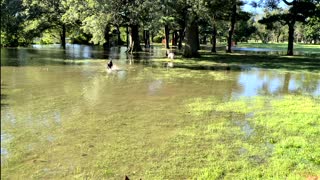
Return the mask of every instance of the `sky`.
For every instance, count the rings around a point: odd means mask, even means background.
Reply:
[[[253,1],[251,0],[247,0],[245,1],[246,3],[243,8],[245,11],[250,12],[256,14],[262,14],[263,12],[263,8],[254,8],[249,4]],[[282,0],[279,5],[280,5],[280,7],[284,8],[288,7],[287,6]]]

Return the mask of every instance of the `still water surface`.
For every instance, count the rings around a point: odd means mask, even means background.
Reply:
[[[153,58],[163,58],[165,51],[155,48],[136,57],[129,57],[125,52],[126,48],[113,48],[108,53],[97,47],[71,45],[64,51],[54,46],[36,46],[32,48],[10,49],[1,49],[1,168],[11,169],[1,176],[19,178],[23,176],[37,178],[66,176],[92,168],[112,167],[108,176],[118,178],[129,172],[144,171],[143,165],[138,164],[146,159],[151,162],[155,160],[145,154],[143,149],[156,149],[160,147],[183,127],[182,119],[188,118],[183,111],[184,103],[189,99],[201,97],[214,97],[222,102],[242,97],[249,97],[263,95],[303,94],[313,96],[320,96],[320,74],[298,72],[280,72],[255,68],[238,71],[222,71],[194,70],[179,68],[167,69],[149,62]],[[106,68],[106,61],[111,58],[122,70],[108,74]],[[104,158],[108,159],[109,164],[99,163]],[[125,143],[129,149],[119,146]],[[135,159],[135,162],[127,162],[128,159]],[[118,158],[127,153],[124,159]]]

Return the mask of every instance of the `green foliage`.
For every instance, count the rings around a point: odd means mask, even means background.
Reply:
[[[248,40],[251,36],[253,34],[257,31],[257,28],[253,25],[253,21],[240,21],[237,26],[235,30],[234,40],[237,41],[248,41]]]
[[[23,31],[23,26],[25,15],[23,14],[24,8],[22,3],[21,0],[1,0],[1,46],[14,46],[14,47],[18,46],[20,41],[21,42],[28,41],[28,39],[24,39],[22,29]]]
[[[242,11],[240,7],[245,3],[239,0],[218,1],[204,0],[200,1],[192,0],[187,1],[183,0],[158,0],[154,1],[150,0],[132,0],[128,1],[118,0],[16,0],[1,0],[1,46],[16,46],[20,43],[26,44],[31,43],[33,38],[40,37],[49,29],[62,39],[62,27],[67,27],[67,34],[70,38],[77,39],[74,34],[87,34],[93,44],[104,44],[106,41],[106,34],[112,35],[111,31],[115,27],[125,27],[129,25],[139,25],[141,29],[148,30],[159,40],[159,31],[163,31],[164,25],[168,25],[170,30],[180,30],[184,32],[186,25],[190,25],[190,20],[196,20],[200,28],[199,32],[203,36],[213,33],[213,26],[217,31],[217,39],[225,39],[228,35],[228,22],[232,14],[232,5],[237,4],[236,15],[236,21],[239,22],[236,28],[235,40],[247,40],[253,32],[257,29],[255,35],[265,42],[272,40],[286,39],[288,37],[283,35],[285,30],[283,25],[288,23],[294,16],[296,21],[307,22],[306,30],[303,35],[308,41],[319,39],[319,14],[314,15],[314,9],[316,4],[319,10],[319,3],[314,1],[300,1],[294,0],[287,12],[277,8],[277,13],[274,12],[266,13],[266,17],[259,22],[267,24],[267,30],[251,21],[248,27],[246,27],[246,22],[252,15]],[[269,8],[276,8],[276,4],[281,0],[272,1],[266,0],[263,4]]]
[[[307,18],[307,23],[305,28],[306,36],[311,39],[312,39],[316,42],[318,38],[320,41],[320,3],[318,3],[317,8],[317,13],[313,16],[308,19]]]

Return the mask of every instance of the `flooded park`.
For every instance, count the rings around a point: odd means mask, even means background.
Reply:
[[[315,176],[319,171],[319,155],[320,81],[319,66],[307,70],[273,69],[247,64],[218,64],[210,65],[199,62],[192,64],[183,64],[180,56],[173,60],[173,67],[166,67],[165,49],[160,46],[155,46],[140,53],[126,54],[126,47],[113,47],[108,52],[98,47],[79,45],[69,45],[63,50],[53,45],[47,46],[35,45],[29,48],[1,48],[1,179],[122,179],[126,176],[133,179],[179,179],[223,177],[227,179],[286,177],[293,178]],[[107,63],[111,59],[120,69],[112,72],[107,71]]]

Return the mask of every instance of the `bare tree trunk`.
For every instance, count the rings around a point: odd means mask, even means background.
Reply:
[[[154,32],[152,30],[151,35],[151,42],[154,42]]]
[[[110,43],[109,39],[110,39],[109,33],[110,29],[109,25],[106,25],[105,29],[104,34],[105,43],[103,45],[104,49],[109,49],[110,47]]]
[[[129,38],[130,40],[129,35],[129,29],[127,25],[126,28],[126,37],[127,49],[129,49]]]
[[[178,32],[175,30],[172,35],[172,46],[177,46],[178,38]]]
[[[61,41],[61,45],[63,49],[66,49],[66,27],[64,23],[62,26],[62,32],[60,34]]]
[[[179,38],[178,49],[182,49],[182,42],[184,38],[184,29],[180,29],[179,32]]]
[[[205,46],[207,43],[207,36],[206,33],[203,37],[203,42],[202,42]]]
[[[139,33],[139,29],[138,25],[131,25],[130,28],[130,34],[129,32],[130,36],[129,47],[128,52],[137,52],[142,51],[142,49],[140,45]]]
[[[293,51],[294,35],[294,27],[295,21],[293,21],[288,24],[289,28],[288,34],[289,32],[288,42],[288,46],[287,55],[291,55],[289,56],[293,55]]]
[[[123,45],[123,43],[124,43],[121,39],[120,27],[117,25],[116,24],[117,34],[117,45]]]
[[[199,30],[198,26],[194,29],[196,30],[196,34],[197,46],[197,50],[200,50],[200,43]]]
[[[213,23],[213,27],[212,38],[212,47],[211,52],[216,53],[216,38],[217,32],[216,25],[217,24]]]
[[[149,30],[144,30],[144,36],[145,48],[149,48],[150,46],[150,39]]]
[[[199,41],[197,33],[198,31],[198,26],[195,19],[192,19],[190,23],[189,22],[186,28],[186,42],[184,50],[184,52],[183,56],[187,58],[198,57],[200,56],[198,52],[199,45]]]
[[[279,40],[281,35],[281,31],[279,31],[277,35],[277,39],[276,40],[278,44],[279,42]]]
[[[170,32],[169,27],[168,25],[165,25],[165,37],[166,43],[165,48],[167,49],[171,48],[169,46],[169,30]]]
[[[237,9],[236,2],[234,2],[232,9],[231,21],[229,30],[228,35],[228,42],[227,51],[225,52],[231,53],[232,40],[232,36],[233,34],[236,21],[236,11]]]

